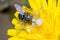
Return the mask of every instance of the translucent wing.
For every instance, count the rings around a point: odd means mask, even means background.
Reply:
[[[42,20],[40,19],[32,19],[32,21],[36,23],[39,27],[40,26],[42,25]]]
[[[21,13],[25,13],[23,12],[22,11],[22,7],[18,4],[16,4],[14,5],[17,11]]]
[[[34,22],[39,26],[42,25],[42,19],[40,19],[36,16],[38,16],[36,11],[34,10],[33,9],[34,13],[34,16],[32,20]],[[38,15],[40,12],[40,8],[38,11]]]

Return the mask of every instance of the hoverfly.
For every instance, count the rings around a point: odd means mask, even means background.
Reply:
[[[14,5],[17,11],[20,12],[18,16],[18,18],[24,22],[25,22],[26,25],[26,21],[28,23],[32,23],[30,24],[36,23],[39,27],[42,23],[41,20],[39,20],[32,17],[34,16],[32,16],[28,13],[22,11],[22,7],[18,4],[16,4]],[[31,28],[31,27],[30,26],[30,28]]]

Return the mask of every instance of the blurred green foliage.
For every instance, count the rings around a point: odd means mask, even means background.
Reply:
[[[1,11],[9,6],[10,4],[9,5],[9,0],[0,0],[0,11]]]
[[[21,5],[26,5],[24,6],[30,7],[30,6],[28,2],[28,0],[19,0],[19,1]]]

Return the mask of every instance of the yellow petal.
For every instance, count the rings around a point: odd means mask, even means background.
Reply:
[[[15,15],[16,18],[18,18],[18,16],[19,12],[16,11],[14,15]]]
[[[39,34],[35,34],[37,33],[33,34],[30,34],[25,37],[27,39],[38,40],[45,39]]]
[[[17,25],[19,22],[19,20],[15,18],[13,18],[12,23],[13,25]]]
[[[32,25],[28,24],[27,23],[25,27],[27,32],[30,33],[31,33],[32,29],[33,29]]]
[[[58,0],[57,7],[59,11],[60,9],[60,0]]]
[[[56,7],[56,0],[48,0],[48,6],[50,9],[54,9],[55,11]]]
[[[42,8],[45,9],[47,9],[47,4],[46,0],[42,0],[42,4],[41,2],[42,6]]]
[[[33,10],[37,11],[41,8],[40,7],[38,3],[39,0],[28,0],[28,1],[30,5]],[[41,4],[40,3],[40,5],[41,5]]]
[[[8,40],[26,40],[24,38],[20,38],[13,36],[15,37],[8,38]]]
[[[36,2],[39,7],[40,8],[41,8],[41,4],[42,2],[41,1],[43,0],[36,0]]]
[[[7,32],[7,34],[11,36],[15,36],[17,32],[17,30],[13,29],[9,29]]]
[[[19,37],[25,38],[28,34],[26,31],[21,30],[21,31],[18,36]]]
[[[27,7],[25,6],[22,7],[22,8],[25,12],[31,14],[29,15],[33,15],[33,11]]]
[[[34,33],[36,34],[30,33],[25,32],[27,31],[21,31],[18,36],[19,37],[20,37],[30,40],[30,39],[33,40],[43,39],[42,35],[41,37],[40,34],[38,34]]]
[[[21,28],[25,25],[23,24],[17,24],[15,27],[15,29],[23,29]]]

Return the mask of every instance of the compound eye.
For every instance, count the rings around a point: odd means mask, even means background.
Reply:
[[[23,20],[24,19],[24,15],[20,14],[18,16],[19,19]]]

